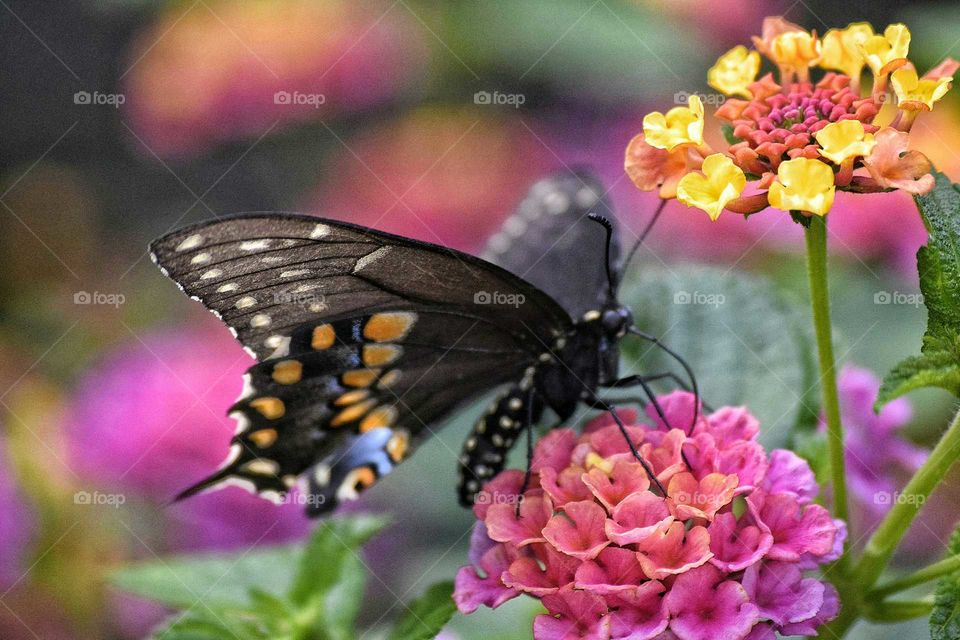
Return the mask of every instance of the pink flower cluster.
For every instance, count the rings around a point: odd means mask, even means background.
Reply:
[[[571,429],[556,429],[539,441],[535,449],[532,480],[521,496],[524,473],[508,469],[491,480],[478,496],[473,510],[479,521],[471,543],[471,564],[458,571],[454,597],[461,612],[472,613],[482,604],[493,608],[523,593],[538,598],[549,612],[534,619],[534,636],[537,640],[585,638],[594,639],[760,640],[782,635],[815,635],[819,625],[835,617],[840,606],[834,587],[804,573],[838,557],[846,533],[842,523],[832,520],[826,508],[814,503],[818,488],[808,464],[790,451],[776,449],[769,456],[756,439],[759,429],[756,419],[744,408],[726,407],[699,417],[691,436],[676,426],[690,427],[695,405],[693,394],[678,392],[659,398],[667,425],[648,409],[651,425],[636,424],[636,413],[621,412],[632,440],[668,493],[664,498],[654,486],[609,415],[589,422],[581,436]]]

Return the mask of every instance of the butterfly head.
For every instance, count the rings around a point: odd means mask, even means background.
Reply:
[[[624,305],[616,304],[601,311],[599,320],[601,328],[608,339],[612,341],[622,338],[633,324],[633,315],[631,309]]]

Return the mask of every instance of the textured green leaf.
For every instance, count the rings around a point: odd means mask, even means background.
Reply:
[[[644,269],[624,287],[620,298],[633,309],[638,327],[659,337],[688,361],[696,373],[704,400],[712,406],[747,405],[760,421],[766,446],[785,446],[797,425],[808,425],[818,413],[816,378],[809,360],[813,351],[808,339],[807,316],[803,309],[782,298],[768,281],[759,277],[714,267],[686,266],[667,269]],[[678,369],[669,357],[643,340],[627,338],[623,342],[626,359],[621,368],[623,374],[637,372],[652,373]],[[657,388],[662,391],[673,386],[664,384]]]
[[[453,582],[448,581],[435,584],[428,588],[424,595],[408,605],[406,613],[400,619],[389,636],[389,640],[429,640],[435,638],[452,617],[457,609],[452,597],[454,587]]]
[[[891,370],[884,379],[876,405],[877,407],[912,390],[924,387],[940,387],[960,396],[960,191],[945,175],[936,173],[936,188],[929,195],[917,197],[916,202],[929,234],[928,244],[918,250],[918,266],[921,290],[928,313],[927,328],[922,341],[921,355],[907,358]]]
[[[955,640],[960,637],[960,571],[940,580],[935,593],[935,603],[929,619],[931,636],[931,640]],[[960,526],[952,535],[948,548],[948,555],[953,556],[960,554]]]

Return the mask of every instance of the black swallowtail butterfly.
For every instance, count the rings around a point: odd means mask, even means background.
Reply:
[[[272,213],[248,214],[192,225],[153,241],[150,253],[163,272],[220,318],[258,361],[245,375],[245,390],[228,412],[239,423],[227,461],[215,473],[181,493],[179,499],[225,483],[239,483],[265,497],[280,499],[301,480],[309,516],[324,514],[346,499],[353,499],[406,458],[437,422],[467,400],[497,387],[506,388],[476,425],[461,454],[459,498],[469,505],[484,482],[503,469],[505,455],[525,429],[528,435],[548,407],[563,421],[571,416],[580,402],[616,413],[597,393],[600,388],[640,385],[652,400],[648,375],[618,379],[619,340],[628,333],[654,340],[633,326],[631,311],[616,300],[618,244],[601,183],[588,174],[577,171],[539,181],[500,232],[490,240],[484,260],[451,249],[341,222],[304,215]]]

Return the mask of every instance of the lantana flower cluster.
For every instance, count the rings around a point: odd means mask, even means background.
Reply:
[[[667,494],[661,494],[608,414],[590,422],[581,435],[568,428],[553,430],[536,444],[529,487],[523,491],[524,472],[505,470],[484,486],[473,507],[478,521],[471,544],[471,564],[458,572],[454,597],[461,612],[471,613],[481,605],[496,607],[523,593],[539,599],[548,612],[534,619],[534,637],[538,640],[575,638],[639,640],[653,638],[690,640],[775,638],[775,633],[814,636],[819,625],[836,617],[839,605],[835,588],[807,573],[839,556],[845,536],[845,527],[814,501],[818,488],[809,464],[787,449],[767,453],[756,439],[760,425],[745,408],[727,407],[698,417],[690,436],[680,425],[690,430],[695,404],[693,394],[678,392],[658,398],[667,422],[648,409],[649,424],[637,424],[635,412],[620,412],[632,441]]]
[[[688,105],[646,115],[642,133],[632,139],[626,151],[625,169],[636,186],[645,191],[659,189],[659,195],[703,210],[715,221],[725,209],[748,216],[769,206],[807,216],[828,214],[838,189],[864,193],[899,189],[914,194],[928,193],[934,186],[931,163],[921,152],[909,149],[909,132],[919,112],[928,111],[949,91],[958,63],[950,58],[921,76],[907,58],[911,35],[905,24],[895,24],[876,34],[869,23],[854,23],[843,29],[830,29],[822,38],[778,17],[765,19],[760,37],[753,37],[754,51],[740,44],[722,55],[708,73],[708,84],[729,97],[716,111],[730,146],[718,153],[704,142],[704,107],[699,95],[690,95]],[[779,83],[770,72],[759,78],[762,53],[777,69]],[[872,73],[871,91],[861,91],[861,77],[866,66]],[[810,76],[814,66],[828,71],[815,83]],[[896,108],[882,109],[894,98]]]

